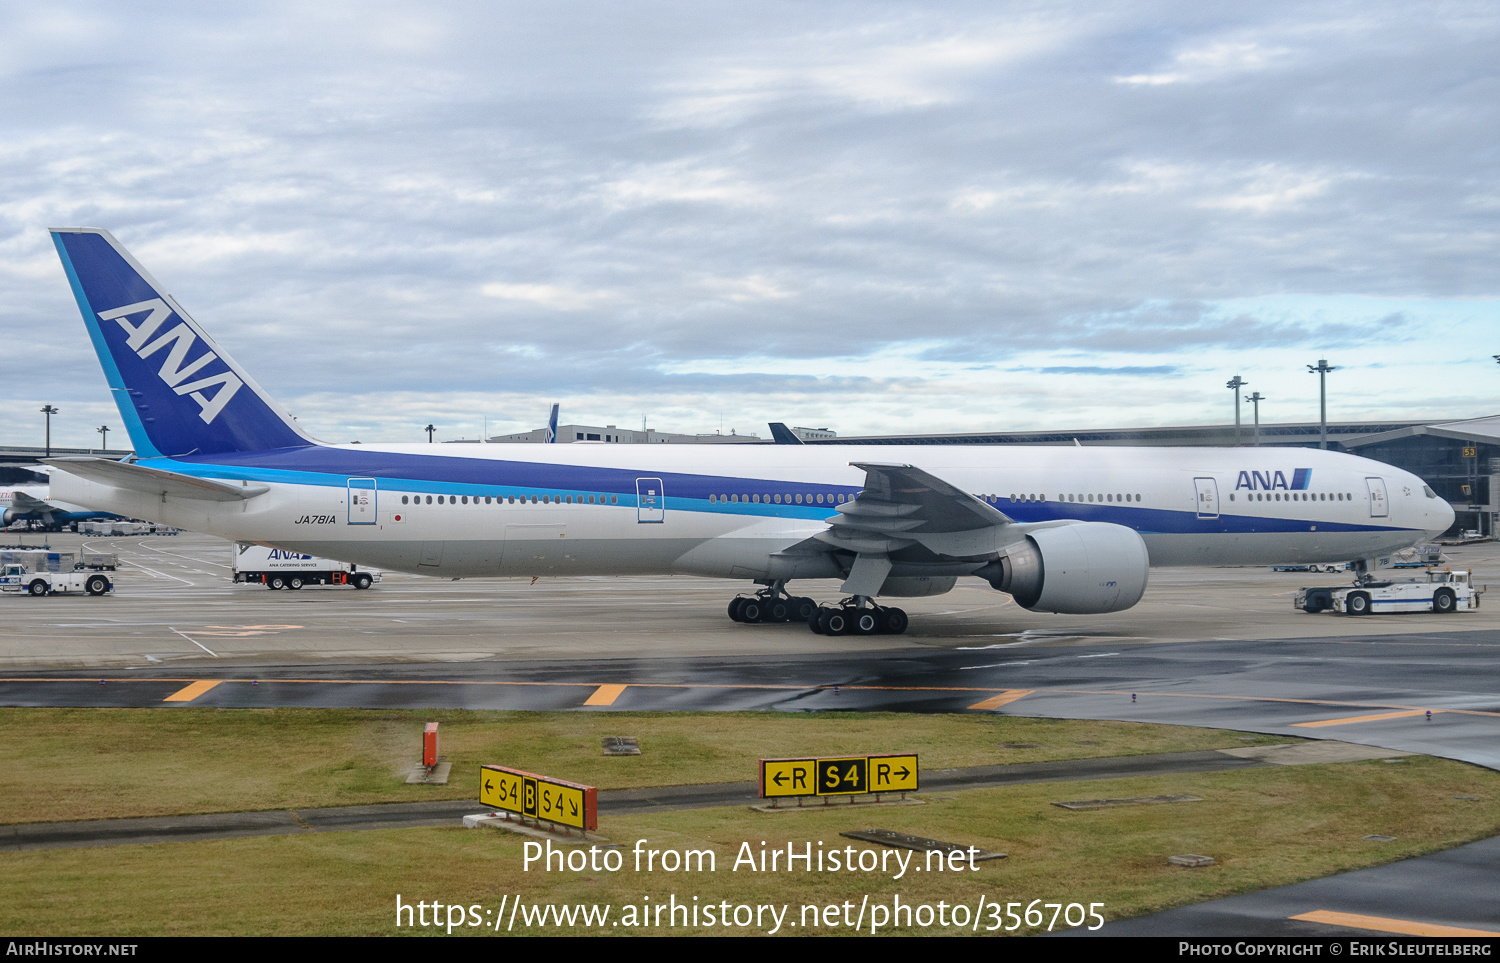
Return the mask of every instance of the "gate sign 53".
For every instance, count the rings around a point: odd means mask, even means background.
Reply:
[[[918,756],[914,754],[760,760],[760,797],[767,798],[806,796],[855,795],[876,793],[914,791],[918,790]]]
[[[494,765],[485,765],[480,770],[480,800],[486,806],[588,831],[597,830],[597,788]]]

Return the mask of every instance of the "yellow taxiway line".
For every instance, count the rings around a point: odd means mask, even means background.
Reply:
[[[972,710],[980,710],[997,709],[1033,693],[1036,690],[1024,689],[1013,689],[1004,691],[999,694],[967,707]]]
[[[620,684],[603,684],[598,687],[592,695],[584,702],[584,706],[612,706],[616,700],[626,689],[628,685]]]
[[[163,702],[190,702],[219,685],[223,680],[199,680],[167,696]]]
[[[966,693],[1002,695],[1016,690],[982,686],[927,686],[867,685],[839,683],[775,684],[730,683],[667,683],[634,681],[621,685],[644,688],[794,691],[821,690]],[[215,684],[228,682],[309,685],[482,686],[599,689],[599,682],[436,679],[310,678],[244,678],[212,680]],[[1232,702],[1250,702],[1362,709],[1386,709],[1416,715],[1425,713],[1425,708],[1396,703],[1361,702],[1326,699],[1280,697],[1244,694],[1135,691],[1139,698],[1197,699]],[[1042,687],[1029,691],[1038,695],[1082,695],[1126,697],[1132,694],[1130,689],[1104,690]],[[99,683],[100,676],[85,677],[0,677],[0,683]],[[109,684],[128,683],[192,683],[209,680],[156,677],[118,677],[102,680]],[[1433,712],[1500,719],[1500,712],[1490,710],[1447,708]]]
[[[1315,922],[1329,925],[1403,935],[1426,937],[1500,937],[1500,931],[1494,931],[1450,926],[1322,910],[1318,910],[1289,917],[1295,920]]]
[[[1426,710],[1414,710],[1400,711],[1322,720],[1291,724],[1292,727],[1317,728],[1393,719],[1422,716]],[[1434,714],[1443,711],[1438,709]]]

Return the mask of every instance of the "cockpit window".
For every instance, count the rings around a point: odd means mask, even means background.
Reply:
[[[1430,499],[1434,499],[1438,497],[1434,490],[1429,485],[1424,485],[1423,490],[1426,497]]]

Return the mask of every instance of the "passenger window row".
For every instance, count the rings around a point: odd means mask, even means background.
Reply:
[[[1292,492],[1282,493],[1278,492],[1268,493],[1246,493],[1246,501],[1326,501],[1330,500],[1343,501],[1353,501],[1353,493],[1330,493]],[[1232,492],[1229,496],[1230,501],[1236,501],[1236,494]]]
[[[1097,502],[1108,503],[1141,502],[1142,496],[1138,494],[1101,493],[1097,494],[1089,493],[1081,494],[1058,494],[1056,501],[1061,502]],[[1013,493],[1009,495],[1009,502],[1039,502],[1048,500],[1044,494],[1018,494]],[[987,500],[994,502],[1000,502],[1000,496],[987,496]]]
[[[576,495],[524,495],[483,496],[483,504],[597,504],[617,505],[619,496],[602,494]],[[481,504],[481,496],[402,495],[401,504],[436,504],[440,505]]]
[[[709,494],[709,503],[743,503],[806,504],[834,504],[845,503],[847,496],[842,494],[832,495],[807,493],[783,494]]]

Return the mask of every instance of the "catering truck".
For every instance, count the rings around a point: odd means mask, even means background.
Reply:
[[[290,551],[240,543],[237,547],[233,563],[233,581],[264,584],[268,589],[277,590],[283,589],[296,590],[306,585],[348,585],[360,590],[367,589],[382,577],[379,571],[360,568],[353,564]]]

